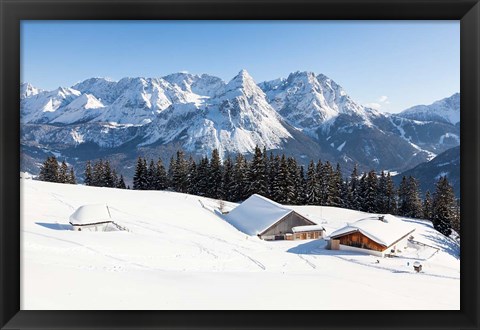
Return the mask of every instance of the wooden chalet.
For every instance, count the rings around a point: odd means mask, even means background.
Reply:
[[[226,215],[225,220],[241,231],[249,235],[256,235],[262,239],[267,240],[274,240],[293,239],[294,232],[293,228],[298,228],[298,234],[296,239],[305,239],[323,236],[324,229],[309,219],[293,210],[260,195],[254,194]]]
[[[415,229],[406,223],[390,215],[384,216],[375,216],[359,220],[335,231],[330,236],[330,247],[335,250],[337,246],[341,250],[355,251],[380,256],[400,254],[407,246],[408,240]]]

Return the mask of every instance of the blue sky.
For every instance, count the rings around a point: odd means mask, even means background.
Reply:
[[[242,69],[246,69],[257,82],[283,77],[298,70],[325,74],[340,84],[355,101],[377,107],[382,111],[397,112],[414,105],[430,103],[459,91],[460,82],[460,21],[227,21],[95,21],[21,21],[21,80],[44,89],[54,89],[60,86],[68,86],[90,77],[108,77],[116,80],[129,76],[160,77],[174,72],[185,71],[198,74],[209,73],[228,81]]]

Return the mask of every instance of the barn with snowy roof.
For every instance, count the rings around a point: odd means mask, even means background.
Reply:
[[[414,232],[415,228],[407,223],[391,215],[381,215],[368,217],[349,224],[331,233],[330,238],[331,246],[338,245],[340,250],[346,250],[366,253],[378,256],[393,255],[400,253],[407,247],[407,243],[410,236]],[[332,244],[335,240],[339,244]]]
[[[114,222],[111,216],[109,208],[106,204],[90,204],[81,206],[70,216],[69,221],[75,231],[108,231],[127,230],[124,228]]]
[[[234,209],[224,216],[225,220],[239,230],[248,235],[256,235],[262,239],[267,240],[297,239],[318,238],[323,236],[324,228],[291,209],[258,194],[254,194]],[[294,236],[295,232],[302,234]]]

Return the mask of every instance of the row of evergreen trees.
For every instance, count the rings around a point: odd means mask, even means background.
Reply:
[[[92,165],[90,161],[87,161],[85,168],[84,175],[84,184],[88,186],[105,187],[110,187],[115,188],[126,189],[126,187],[123,175],[118,176],[117,171],[111,167],[110,162],[108,161],[99,160]]]
[[[415,218],[424,218],[432,221],[436,229],[449,236],[452,228],[459,232],[460,226],[460,213],[459,202],[455,200],[453,190],[446,177],[440,177],[433,195],[427,191],[424,200],[421,199],[417,180],[412,177],[403,177],[398,189],[394,184],[390,173],[372,171],[360,174],[355,166],[350,176],[344,179],[339,163],[334,167],[329,161],[310,162],[305,172],[304,166],[299,166],[295,158],[282,155],[275,155],[256,147],[251,160],[247,160],[242,154],[237,154],[233,160],[229,155],[222,163],[218,150],[213,150],[211,158],[205,156],[196,162],[191,156],[187,159],[183,151],[178,150],[175,157],[171,157],[168,170],[160,159],[156,161],[138,157],[133,180],[133,190],[168,190],[236,202],[242,201],[256,193],[283,204],[296,205],[318,205],[342,207],[371,213],[392,214]],[[90,161],[85,165],[84,184],[91,186],[126,188],[123,175],[119,176],[108,161],[99,160],[92,165]],[[43,165],[40,174],[40,180],[65,183],[75,183],[74,169],[67,176],[67,166],[64,161],[59,167],[56,157],[49,157]]]
[[[69,168],[64,159],[59,166],[58,161],[55,156],[51,156],[46,159],[40,168],[40,172],[38,178],[42,181],[59,183],[76,184],[76,179],[73,167]]]
[[[378,176],[373,170],[360,176],[356,167],[348,179],[343,178],[341,168],[339,164],[334,168],[330,162],[310,162],[305,174],[304,166],[298,166],[296,158],[270,154],[256,146],[253,157],[250,162],[241,154],[236,155],[235,160],[228,156],[222,163],[217,149],[213,150],[211,159],[204,157],[197,162],[191,157],[187,160],[183,151],[177,151],[176,157],[171,157],[168,172],[160,159],[155,163],[152,159],[148,167],[146,159],[138,157],[134,178],[133,189],[144,190],[169,190],[237,202],[241,201],[256,193],[281,203],[293,205],[317,205],[334,206],[355,209],[367,212],[389,213],[410,216],[422,213],[422,205],[416,180],[411,177],[403,181],[397,198],[397,191],[390,175],[383,172]],[[401,206],[397,208],[397,199]]]

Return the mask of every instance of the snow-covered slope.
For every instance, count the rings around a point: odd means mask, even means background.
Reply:
[[[22,208],[21,221],[21,309],[44,309],[247,309],[460,309],[459,247],[454,242],[435,231],[428,221],[401,218],[415,228],[414,239],[428,245],[406,251],[403,257],[385,259],[343,251],[325,250],[325,240],[289,241],[267,242],[240,232],[213,212],[219,205],[218,201],[185,194],[157,191],[136,191],[57,184],[21,179]],[[69,217],[80,205],[107,203],[113,219],[130,231],[102,232],[70,232]],[[329,207],[295,206],[295,210],[323,226],[328,234],[350,222],[363,218],[368,214],[355,211]],[[423,272],[416,274],[411,266],[415,260],[422,261]],[[354,292],[363,299],[345,299],[345,294]],[[227,203],[226,209],[232,209],[236,204]],[[292,293],[296,299],[288,298]]]
[[[445,122],[453,124],[458,124],[460,121],[460,93],[456,93],[451,96],[435,102],[429,105],[418,105],[405,110],[398,115],[405,118],[407,118],[422,121],[434,121]]]

